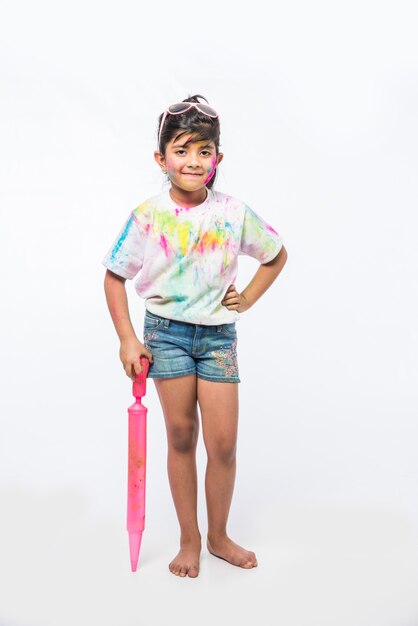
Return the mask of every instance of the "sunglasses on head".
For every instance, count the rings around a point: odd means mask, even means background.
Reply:
[[[200,112],[210,117],[215,118],[219,117],[217,113],[213,108],[206,104],[201,103],[189,102],[182,102],[178,103],[172,104],[165,109],[164,113],[160,127],[158,139],[158,147],[160,144],[161,135],[165,120],[168,114],[175,115],[184,113],[190,109],[190,108],[194,107]]]

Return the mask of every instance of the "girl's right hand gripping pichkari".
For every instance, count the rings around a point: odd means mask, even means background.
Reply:
[[[153,363],[153,358],[151,352],[145,348],[145,346],[135,337],[121,341],[119,355],[127,376],[133,381],[135,381],[136,375],[142,373],[142,366],[140,362],[140,357],[143,356],[147,357],[150,363]]]

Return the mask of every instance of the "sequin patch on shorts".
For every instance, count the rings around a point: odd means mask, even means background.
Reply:
[[[216,351],[212,351],[212,354],[215,358],[217,365],[221,366],[224,370],[224,375],[227,377],[231,377],[238,376],[237,346],[237,339],[236,337],[229,348],[223,348]]]
[[[148,332],[144,334],[144,346],[147,350],[151,351],[149,341],[153,339],[158,339],[159,336],[158,333],[154,332]]]

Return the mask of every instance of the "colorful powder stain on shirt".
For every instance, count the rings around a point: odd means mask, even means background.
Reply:
[[[117,262],[117,258],[123,245],[127,238],[132,227],[134,220],[134,216],[131,214],[121,232],[117,241],[111,251],[111,260],[115,263]]]
[[[240,318],[238,313],[223,306],[221,302],[230,284],[235,283],[238,271],[238,255],[249,255],[261,263],[267,263],[277,255],[283,245],[282,236],[242,201],[225,193],[211,189],[203,203],[195,207],[188,208],[177,205],[172,199],[168,190],[148,199],[131,211],[119,234],[102,261],[103,265],[115,273],[127,279],[132,279],[140,272],[134,286],[138,295],[145,300],[145,307],[151,312],[166,318],[198,324],[213,325],[232,322]]]

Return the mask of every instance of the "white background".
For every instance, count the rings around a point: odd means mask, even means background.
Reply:
[[[413,2],[307,2],[251,3],[99,2],[91,0],[20,2],[0,2],[0,167],[2,298],[1,314],[0,583],[0,626],[115,626],[230,623],[296,626],[414,626],[418,625],[417,373],[417,220],[418,60]],[[163,177],[153,158],[158,116],[166,106],[198,92],[220,112],[222,161],[215,188],[243,199],[281,234],[289,255],[286,267],[267,293],[237,322],[240,375],[240,414],[236,481],[228,528],[231,538],[257,554],[259,567],[247,572],[209,555],[205,546],[204,447],[199,441],[199,519],[203,542],[200,576],[196,579],[173,577],[167,566],[178,550],[179,530],[167,478],[165,425],[154,384],[149,380],[145,402],[148,409],[147,517],[137,574],[130,573],[126,527],[127,407],[132,403],[131,386],[119,359],[119,342],[106,306],[101,260],[133,207],[163,187]],[[141,341],[144,305],[127,280],[131,319]],[[241,256],[237,287],[241,292],[258,268],[256,260]]]

